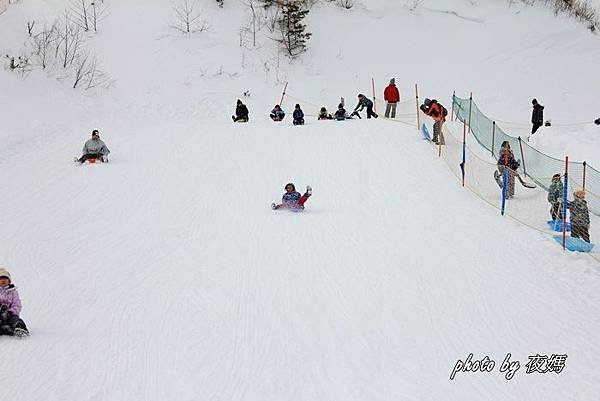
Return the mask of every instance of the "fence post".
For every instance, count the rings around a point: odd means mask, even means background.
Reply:
[[[417,120],[417,129],[421,130],[420,125],[419,104],[418,87],[417,83],[415,83],[415,90],[416,102]]]
[[[501,215],[503,216],[505,212],[506,197],[508,182],[508,168],[505,167],[503,170],[503,176],[502,174],[503,180],[503,184],[501,192],[502,196],[501,207]]]
[[[522,141],[520,135],[518,138],[520,149],[521,154],[521,158],[523,170],[524,175],[527,176],[526,166],[523,152]]]
[[[466,158],[466,124],[463,124],[463,133],[462,154],[462,161],[460,165],[462,172],[462,185],[464,188],[465,184],[465,178]]]
[[[563,203],[562,207],[563,211],[562,220],[562,240],[563,250],[567,249],[566,248],[566,221],[567,203],[568,181],[568,156],[566,156],[565,159],[564,187],[563,192]]]
[[[372,85],[373,103],[373,107],[375,112],[377,111],[376,106],[376,97],[375,93],[374,78],[372,78]]]
[[[454,121],[454,111],[455,95],[455,91],[453,91],[452,99],[451,114],[451,121]]]
[[[494,157],[494,153],[495,139],[495,135],[496,125],[495,121],[493,121],[492,134],[491,152],[492,157]]]
[[[282,105],[284,97],[285,96],[288,83],[286,80],[282,94],[281,99],[279,103],[280,107]]]
[[[472,130],[471,125],[471,119],[472,101],[472,92],[470,93],[469,104],[469,122],[468,120],[469,127],[469,131],[471,131]]]
[[[586,161],[583,161],[583,190],[585,193],[586,185],[586,168],[587,164]]]

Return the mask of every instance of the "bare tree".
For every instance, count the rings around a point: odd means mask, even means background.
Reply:
[[[65,10],[62,16],[61,26],[58,30],[58,39],[56,42],[56,56],[60,61],[63,68],[65,68],[72,63],[82,49],[84,39],[80,27],[76,24],[72,22],[72,18],[69,10]]]
[[[107,8],[105,5],[103,0],[95,0],[90,3],[92,9],[91,16],[92,23],[94,32],[98,32],[98,23],[106,17],[107,12]]]
[[[73,88],[77,88],[81,84],[85,84],[85,89],[89,89],[110,83],[109,77],[100,69],[96,56],[92,55],[89,52],[85,51],[81,52],[73,64],[73,70],[74,74],[73,79]]]
[[[208,24],[202,17],[202,11],[197,0],[182,0],[173,7],[175,14],[175,22],[169,26],[183,33],[187,34],[205,31],[209,28]]]
[[[351,9],[354,5],[354,0],[338,0],[338,5],[346,9]]]
[[[70,9],[73,15],[73,22],[86,31],[89,31],[88,12],[88,6],[85,0],[70,0]]]
[[[256,0],[244,0],[243,3],[251,10],[252,16],[251,18],[252,22],[251,21],[253,40],[253,47],[256,47],[256,39],[257,25],[257,21]]]
[[[51,53],[51,49],[54,42],[58,40],[58,35],[56,27],[56,23],[54,23],[49,29],[45,23],[44,25],[44,29],[33,37],[33,41],[35,52],[34,54],[37,56],[39,63],[43,69],[47,68],[49,64]]]
[[[27,28],[28,34],[31,38],[33,34],[33,29],[35,25],[35,20],[32,20],[27,22]]]

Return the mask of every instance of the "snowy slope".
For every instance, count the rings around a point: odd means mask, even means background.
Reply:
[[[322,104],[333,107],[341,95],[351,103],[358,91],[368,92],[372,75],[380,85],[395,75],[407,99],[415,81],[432,97],[448,98],[452,90],[477,90],[490,111],[527,119],[527,111],[514,111],[515,99],[522,98],[526,109],[531,94],[563,72],[557,63],[539,63],[540,74],[503,73],[538,56],[559,61],[567,42],[528,30],[531,20],[574,37],[576,49],[592,49],[597,40],[573,23],[539,9],[524,8],[517,14],[502,2],[481,1],[477,8],[461,1],[451,9],[467,19],[447,14],[447,2],[431,1],[412,13],[403,2],[373,0],[345,13],[325,5],[316,6],[310,17],[314,45],[306,57],[290,66],[272,59],[270,41],[255,51],[247,50],[242,69],[236,26],[246,20],[245,11],[237,1],[224,11],[205,1],[213,29],[205,35],[181,40],[165,26],[170,5],[160,2],[113,3],[102,32],[91,43],[116,82],[110,90],[72,91],[68,84],[35,72],[24,81],[7,73],[0,74],[3,129],[0,133],[0,180],[3,184],[0,263],[10,269],[24,301],[23,315],[34,335],[25,341],[0,338],[5,355],[0,372],[1,399],[44,400],[513,400],[593,400],[600,390],[594,358],[598,353],[600,278],[597,261],[585,255],[565,254],[549,237],[500,216],[462,187],[412,126],[385,121],[316,122],[312,117],[304,127],[267,122],[266,112],[279,98],[283,79],[291,81],[285,107],[301,98],[308,114]],[[17,47],[23,39],[23,23],[33,13],[56,14],[59,1],[22,1],[0,17],[0,34]],[[508,351],[523,365],[510,382],[500,372],[459,374],[453,382],[449,378],[454,364],[469,353],[494,358],[499,366]],[[74,166],[69,162],[95,127],[113,151],[110,164]],[[315,189],[304,213],[272,212],[268,204],[279,199],[288,180]],[[437,25],[453,44],[473,37],[477,67],[459,56],[459,45],[440,48],[440,63],[425,62],[435,56],[424,44],[441,33],[423,28]],[[568,353],[562,374],[524,374],[528,355]],[[565,107],[575,97],[591,100],[584,81],[562,82],[548,98]],[[250,88],[251,123],[235,126],[228,118],[236,98]],[[482,34],[496,39],[508,20],[513,24],[509,35],[492,55]],[[531,59],[510,49],[518,42],[547,41],[546,48],[533,47]],[[396,27],[398,52],[386,51],[385,34]],[[584,60],[574,68],[592,70]],[[414,43],[415,31],[426,37]]]

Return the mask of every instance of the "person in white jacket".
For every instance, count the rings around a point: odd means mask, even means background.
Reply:
[[[85,142],[82,150],[83,156],[76,160],[80,163],[84,163],[87,159],[96,159],[102,162],[106,162],[108,161],[107,157],[110,152],[106,145],[100,138],[99,131],[94,129],[92,132],[92,138]]]

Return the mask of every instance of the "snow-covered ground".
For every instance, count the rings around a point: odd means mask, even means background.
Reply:
[[[358,92],[370,93],[371,77],[375,77],[378,97],[389,77],[395,76],[405,100],[411,99],[416,81],[422,95],[449,101],[453,89],[463,96],[472,90],[482,110],[501,120],[528,124],[531,97],[537,97],[556,124],[597,119],[592,84],[600,50],[598,38],[577,23],[546,10],[499,1],[427,0],[411,12],[411,1],[367,0],[346,11],[329,3],[317,4],[309,15],[310,51],[292,64],[275,56],[267,29],[260,32],[258,49],[239,46],[239,27],[247,22],[248,12],[239,1],[225,0],[224,10],[209,0],[203,2],[212,30],[186,39],[168,28],[172,13],[169,2],[131,0],[110,3],[110,13],[89,44],[115,82],[110,89],[72,90],[68,81],[35,70],[24,80],[5,70],[1,74],[0,180],[4,196],[0,197],[0,264],[11,270],[24,304],[23,316],[33,334],[25,341],[0,337],[4,357],[0,370],[1,400],[362,400],[595,400],[600,390],[595,356],[599,354],[600,270],[591,256],[565,253],[548,235],[507,219],[462,187],[412,125],[378,119],[320,123],[310,116],[305,127],[271,123],[266,114],[280,98],[284,80],[289,82],[285,110],[298,101],[310,115],[323,104],[332,110],[342,95],[352,107]],[[22,0],[0,16],[0,50],[16,52],[26,39],[26,21],[59,14],[62,0]],[[598,128],[592,125],[577,134],[556,127],[541,129],[535,146],[600,166]],[[303,213],[272,212],[268,205],[279,199],[288,181],[313,186],[314,194]],[[75,166],[70,161],[95,127],[112,151],[110,164]],[[568,354],[563,373],[526,374],[528,355]],[[459,373],[450,381],[453,366],[470,353],[497,361],[493,372]],[[236,101],[248,89],[251,123],[235,125],[229,119]],[[507,352],[522,365],[510,382],[498,370]]]

